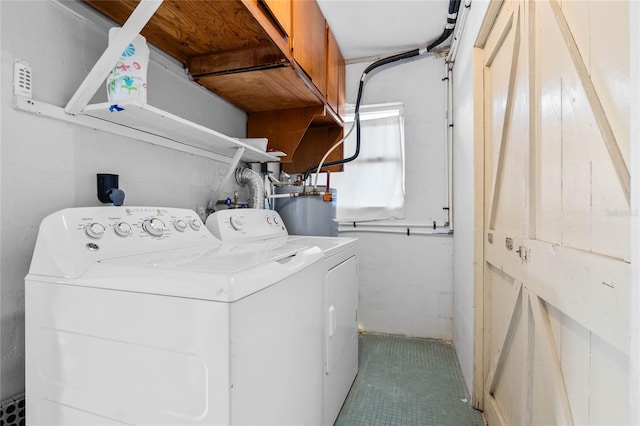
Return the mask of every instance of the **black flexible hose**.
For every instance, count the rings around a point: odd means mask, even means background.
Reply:
[[[354,118],[356,125],[356,146],[354,154],[351,157],[330,162],[324,163],[322,167],[328,167],[336,165],[339,165],[353,161],[358,157],[360,149],[361,134],[360,127],[359,110],[363,92],[364,84],[366,77],[370,72],[379,67],[385,65],[398,61],[418,56],[420,53],[420,49],[414,49],[384,58],[377,61],[368,66],[363,72],[360,80],[354,114]],[[305,171],[303,180],[306,180],[310,174],[317,170],[319,164],[311,166]]]
[[[427,47],[427,51],[430,51],[439,45],[447,39],[451,35],[454,30],[461,1],[459,0],[450,0],[448,12],[449,14],[445,28],[441,36],[428,46]]]
[[[354,118],[356,125],[356,146],[354,154],[347,158],[330,162],[324,163],[322,167],[327,167],[344,164],[354,160],[359,156],[361,137],[361,131],[359,115],[360,104],[363,92],[364,84],[366,78],[369,73],[379,67],[399,61],[415,57],[423,53],[420,49],[416,48],[411,50],[380,59],[367,67],[363,72],[360,80],[354,112]],[[432,43],[426,48],[426,52],[429,52],[443,42],[450,36],[454,29],[461,0],[450,0],[449,5],[447,23],[441,36]],[[309,175],[318,169],[319,163],[310,167],[305,171],[303,180],[307,179]]]

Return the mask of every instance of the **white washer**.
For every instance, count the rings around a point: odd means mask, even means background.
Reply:
[[[322,275],[325,283],[324,298],[325,319],[324,378],[324,425],[333,425],[345,400],[358,371],[358,335],[357,331],[358,281],[357,238],[339,237],[289,236],[278,213],[274,211],[249,209],[231,209],[217,212],[208,217],[206,225],[214,235],[224,241],[250,241],[256,245],[256,239],[261,239],[264,243],[283,240],[305,246],[315,246],[322,250],[324,258]],[[276,231],[269,236],[253,230],[256,224],[265,223]]]
[[[207,231],[193,211],[181,209],[130,207],[69,208],[43,219],[26,285],[26,392],[28,396],[27,425],[245,425],[317,425],[322,422],[323,360],[323,267],[321,250],[293,243],[271,244],[222,244]]]

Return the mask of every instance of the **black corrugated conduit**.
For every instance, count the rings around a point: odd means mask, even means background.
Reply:
[[[453,32],[455,27],[461,0],[450,0],[447,21],[445,28],[441,36],[428,46],[427,45],[427,50],[430,51],[439,45],[447,39]]]
[[[359,111],[365,82],[367,75],[374,70],[382,66],[405,60],[429,53],[436,47],[442,43],[453,33],[461,0],[450,0],[449,5],[449,13],[443,34],[425,48],[417,48],[381,59],[368,66],[363,72],[360,79],[354,113],[354,121],[356,129],[356,147],[353,155],[345,159],[322,163],[311,166],[305,171],[303,181],[305,181],[311,173],[324,167],[327,167],[344,164],[354,160],[359,156],[361,137]],[[344,142],[348,134],[333,146],[329,152]]]

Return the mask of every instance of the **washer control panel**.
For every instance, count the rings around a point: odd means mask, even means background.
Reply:
[[[191,233],[202,233],[202,222],[195,212],[183,209],[128,207],[122,208],[91,209],[84,211],[88,214],[77,217],[71,214],[67,219],[77,229],[82,229],[85,237],[91,240],[100,240],[108,236],[113,235],[122,238],[184,238]]]
[[[229,209],[215,212],[208,217],[206,223],[206,227],[214,236],[223,241],[238,241],[250,239],[260,239],[271,238],[288,235],[286,228],[280,216],[276,211],[257,209]]]
[[[220,245],[220,241],[205,228],[199,216],[193,210],[176,208],[146,207],[111,206],[105,207],[70,208],[56,212],[46,217],[41,223],[30,271],[37,274],[70,277],[76,276],[91,265],[102,260],[152,252],[207,245]]]

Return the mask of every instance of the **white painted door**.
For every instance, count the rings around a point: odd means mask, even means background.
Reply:
[[[484,185],[483,375],[484,383],[483,407],[489,425],[517,425],[624,424],[628,423],[629,323],[628,295],[629,253],[629,121],[628,2],[619,1],[505,1],[480,51],[483,95]]]

